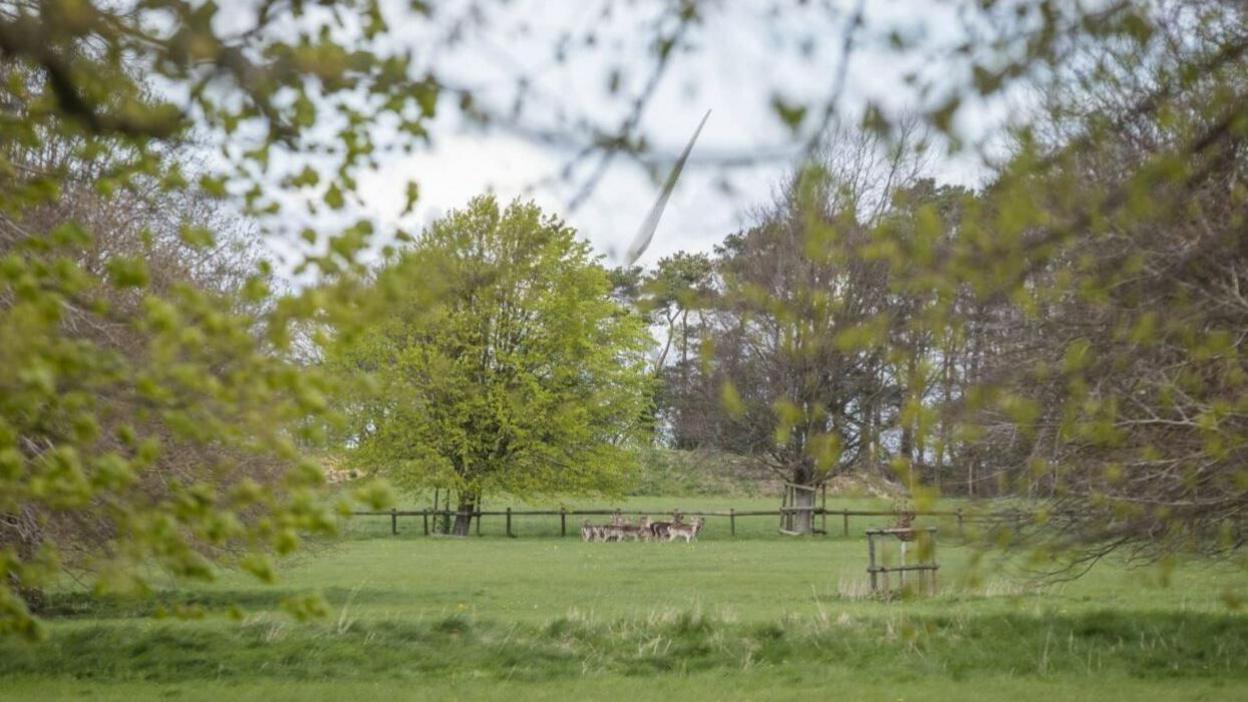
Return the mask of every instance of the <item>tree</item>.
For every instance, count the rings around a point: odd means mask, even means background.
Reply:
[[[704,312],[713,294],[713,263],[708,255],[679,252],[659,261],[656,270],[644,280],[640,305],[648,314],[652,325],[662,326],[662,339],[653,363],[656,392],[655,409],[662,417],[666,430],[671,431],[671,441],[677,448],[691,448],[697,445],[699,439],[685,430],[686,418],[679,416],[682,408],[678,398],[691,397],[694,393],[690,384],[696,375],[696,358],[690,358],[701,344],[706,322]],[[673,346],[677,351],[677,357],[670,357]],[[697,324],[689,319],[693,314]]]
[[[266,552],[288,553],[309,533],[326,533],[334,527],[326,506],[313,499],[321,471],[302,461],[298,445],[316,440],[316,426],[301,422],[323,411],[327,388],[316,374],[304,374],[274,350],[263,311],[269,302],[268,277],[256,267],[249,234],[214,201],[188,192],[167,194],[152,179],[136,179],[112,192],[103,190],[133,151],[99,149],[89,161],[81,153],[91,140],[59,138],[38,129],[39,144],[0,142],[0,160],[12,167],[0,179],[0,327],[0,609],[0,632],[38,636],[43,590],[65,572],[103,592],[142,592],[150,588],[151,564],[182,578],[211,579],[215,564],[236,564],[267,580],[274,576]],[[11,86],[30,77],[20,71],[10,71]],[[41,190],[55,182],[55,198]]]
[[[333,365],[351,373],[367,373],[376,390],[352,410],[351,460],[366,470],[379,472],[405,488],[440,487],[457,494],[456,534],[467,534],[471,513],[485,494],[502,492],[523,497],[542,494],[620,493],[628,484],[634,467],[629,442],[637,431],[648,398],[645,353],[651,341],[641,319],[613,302],[610,277],[571,228],[531,204],[515,202],[502,210],[491,196],[480,197],[431,225],[415,244],[381,269],[375,285],[407,288],[389,314],[335,351]]]
[[[756,442],[755,453],[762,456],[789,482],[813,487],[858,461],[863,448],[866,400],[880,392],[877,382],[878,351],[852,341],[855,336],[879,317],[887,280],[878,266],[845,253],[852,252],[866,234],[852,203],[838,202],[834,182],[826,174],[811,171],[795,184],[789,194],[762,223],[744,234],[732,254],[721,261],[725,287],[721,305],[728,323],[714,341],[715,355],[722,355],[720,381],[729,397],[739,398],[740,406],[731,422]]]
[[[756,226],[727,238],[713,261],[713,273],[695,265],[699,257],[678,256],[661,265],[654,278],[668,289],[692,291],[669,296],[671,328],[688,314],[677,303],[696,304],[704,350],[693,359],[683,357],[668,376],[664,401],[677,436],[687,443],[713,446],[755,456],[789,482],[811,487],[854,466],[877,470],[886,462],[878,448],[887,406],[895,408],[887,421],[898,423],[900,390],[886,369],[888,331],[910,321],[894,301],[888,264],[867,255],[873,227],[890,209],[893,195],[912,181],[918,154],[907,146],[890,150],[872,134],[843,128],[829,139],[819,165],[797,172],[772,205],[759,213]]]
[[[644,305],[658,323],[663,324],[665,337],[655,362],[656,371],[663,369],[668,363],[669,354],[674,344],[680,357],[674,361],[679,367],[688,364],[690,348],[697,338],[691,339],[693,332],[689,317],[706,306],[706,299],[711,291],[712,263],[707,255],[679,252],[660,260],[655,271],[644,283],[645,296]]]
[[[1248,101],[1242,7],[1174,7],[1174,14],[1155,17],[1154,34],[1143,42],[1091,47],[1073,67],[1066,83],[1046,91],[1046,112],[1020,142],[1013,166],[985,193],[986,209],[975,217],[975,230],[1011,217],[1020,254],[1004,254],[1024,264],[998,268],[983,297],[995,297],[998,352],[986,357],[968,425],[975,430],[974,448],[996,459],[1010,491],[1035,497],[1044,507],[1022,533],[1044,544],[1079,545],[1067,554],[1083,566],[1120,547],[1149,561],[1181,550],[1223,555],[1236,552],[1248,539],[1241,513],[1248,502],[1243,461],[1248,454],[1244,342],[1248,256],[1243,245],[1244,180],[1248,172]],[[981,284],[989,282],[960,268],[950,271]]]
[[[869,243],[858,247],[858,255],[873,261],[890,281],[881,307],[887,318],[887,333],[876,340],[880,394],[869,400],[862,441],[869,464],[889,463],[883,443],[890,428],[895,435],[896,449],[891,467],[913,494],[920,485],[929,484],[939,490],[955,446],[956,417],[950,410],[965,387],[963,354],[969,323],[965,318],[970,295],[964,286],[942,284],[922,275],[922,262],[947,256],[967,203],[974,200],[973,193],[959,186],[939,185],[928,177],[898,187],[873,232]]]

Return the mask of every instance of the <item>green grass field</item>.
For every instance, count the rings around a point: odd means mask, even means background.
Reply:
[[[147,600],[96,600],[71,590],[54,594],[50,641],[34,646],[11,641],[0,644],[0,699],[558,699],[608,699],[673,696],[695,699],[1051,699],[1248,699],[1248,618],[1229,609],[1227,602],[1248,592],[1248,579],[1242,571],[1200,562],[1180,563],[1165,587],[1156,569],[1132,570],[1108,562],[1075,582],[1043,585],[1027,579],[1017,561],[977,557],[942,524],[941,595],[884,602],[864,597],[866,552],[862,531],[873,520],[855,519],[848,539],[830,522],[828,537],[780,538],[772,518],[740,519],[737,539],[728,538],[726,522],[714,521],[696,544],[582,543],[569,523],[569,538],[558,538],[558,519],[515,521],[516,540],[503,537],[501,519],[486,521],[481,538],[423,537],[419,519],[403,520],[395,538],[388,518],[359,518],[345,525],[343,538],[287,562],[280,584],[266,587],[232,572],[210,585],[165,591]],[[638,510],[774,507],[774,500],[635,498],[620,506]],[[284,596],[321,591],[331,610],[323,620],[299,623],[278,610]],[[192,606],[204,616],[196,621],[154,617],[160,611]]]

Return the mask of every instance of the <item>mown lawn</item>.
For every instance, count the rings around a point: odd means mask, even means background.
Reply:
[[[715,525],[695,544],[598,544],[558,538],[558,520],[515,526],[522,538],[506,539],[487,522],[483,538],[423,537],[418,519],[402,522],[399,537],[389,536],[389,519],[378,518],[350,523],[342,539],[289,562],[278,585],[264,586],[233,573],[212,584],[165,592],[152,599],[98,601],[68,590],[55,595],[50,641],[39,645],[0,643],[0,699],[96,698],[101,699],[609,699],[668,696],[696,699],[1002,699],[1231,699],[1248,697],[1248,618],[1227,606],[1248,591],[1244,571],[1198,562],[1180,563],[1164,587],[1158,569],[1130,570],[1109,562],[1073,583],[1041,585],[1026,579],[1019,562],[977,557],[949,535],[940,543],[941,595],[885,602],[864,598],[866,547],[860,531],[870,522],[855,521],[850,539],[829,525],[832,536],[798,539],[777,537],[772,519],[741,520],[736,540]],[[331,613],[321,621],[299,623],[277,610],[281,598],[310,591],[323,592]],[[639,500],[625,508],[752,509],[746,499]],[[152,614],[190,605],[203,610],[204,620],[161,619]],[[236,604],[242,618],[225,615]]]

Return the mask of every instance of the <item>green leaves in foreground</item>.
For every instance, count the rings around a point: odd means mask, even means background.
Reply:
[[[0,271],[0,384],[0,632],[39,636],[32,614],[42,601],[41,591],[70,573],[86,578],[96,592],[145,592],[152,564],[177,577],[205,580],[214,577],[215,564],[236,562],[240,553],[293,550],[306,535],[331,533],[334,523],[318,494],[321,469],[299,458],[304,446],[318,439],[327,385],[315,372],[297,368],[265,344],[264,320],[248,313],[238,298],[196,287],[193,277],[168,285],[155,282],[176,273],[173,261],[150,249],[145,262],[114,257],[98,278],[78,249],[19,241],[8,249],[9,264]],[[113,246],[131,245],[124,230],[108,233]],[[255,574],[271,578],[252,556],[242,562]]]

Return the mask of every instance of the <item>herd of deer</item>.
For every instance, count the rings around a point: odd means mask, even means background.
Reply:
[[[581,532],[583,541],[623,541],[630,538],[636,541],[663,540],[672,541],[682,537],[687,543],[696,539],[704,524],[704,518],[698,517],[689,524],[685,524],[678,515],[672,522],[655,522],[648,516],[644,516],[637,525],[616,515],[609,525],[594,525],[587,520],[582,524]]]

